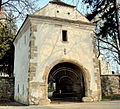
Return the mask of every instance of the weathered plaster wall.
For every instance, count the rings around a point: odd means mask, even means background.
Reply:
[[[0,100],[13,100],[14,98],[14,78],[6,77],[0,77]]]
[[[80,12],[75,9],[77,8],[73,8],[59,5],[55,4],[52,4],[50,3],[42,9],[37,12],[34,13],[34,15],[46,16],[60,18],[65,19],[78,21],[82,21],[90,23],[88,19],[87,19],[80,13],[78,13]]]
[[[15,97],[14,95],[15,100],[25,104],[28,104],[28,79],[29,63],[29,50],[30,34],[30,26],[27,25],[26,28],[24,26],[22,32],[20,31],[19,35],[16,39],[14,43],[15,47],[15,57],[14,66],[15,70],[14,68],[15,84]]]
[[[38,101],[36,103],[37,105],[40,101],[40,98],[44,98],[44,96],[47,97],[47,93],[44,91],[48,90],[44,88],[48,86],[45,86],[45,85],[47,81],[47,77],[49,73],[50,69],[50,68],[55,67],[51,65],[56,62],[61,62],[63,59],[63,61],[77,63],[87,70],[87,75],[89,75],[87,79],[88,79],[89,87],[88,92],[86,96],[93,96],[94,101],[95,100],[99,99],[97,98],[98,96],[100,87],[101,86],[97,84],[100,84],[99,78],[99,74],[98,67],[96,64],[95,53],[94,55],[93,48],[94,50],[93,43],[93,38],[91,35],[93,32],[94,26],[87,25],[83,24],[75,24],[62,21],[63,22],[50,20],[45,20],[38,18],[40,19],[33,19],[31,20],[33,27],[36,30],[34,31],[33,32],[33,39],[34,45],[30,45],[38,50],[34,51],[34,54],[37,54],[32,58],[30,62],[37,66],[33,67],[35,68],[33,72],[31,72],[30,81],[30,92],[31,98],[30,103],[34,103],[35,98],[38,98]],[[68,36],[68,40],[67,42],[63,42],[62,39],[62,30],[67,30]],[[35,86],[32,85],[36,83],[37,85],[38,83],[36,90],[35,91]],[[40,88],[40,84],[44,84],[44,86]]]
[[[88,67],[90,72],[94,71],[93,62],[93,58],[95,58],[95,54],[93,52],[92,37],[90,37],[92,31],[87,30],[86,28],[88,28],[88,25],[86,25],[87,27],[85,28],[81,26],[77,25],[75,27],[74,23],[73,25],[63,22],[64,23],[58,22],[54,23],[49,21],[49,22],[42,23],[41,21],[36,22],[36,21],[32,24],[35,25],[36,25],[37,30],[38,31],[34,32],[35,41],[34,42],[37,47],[37,55],[36,59],[37,60],[33,59],[39,63],[39,66],[37,70],[37,74],[35,75],[39,74],[39,75],[36,79],[36,81],[43,81],[42,78],[40,79],[42,76],[39,72],[40,72],[45,69],[46,64],[51,65],[54,61],[64,59],[64,58],[70,60],[76,60],[80,61],[81,65]],[[63,42],[62,39],[62,30],[67,30],[68,34],[68,42]],[[95,75],[93,74],[91,73],[91,75]],[[91,64],[91,65],[89,64],[90,62]],[[89,67],[92,66],[92,68]],[[89,58],[90,57],[92,58]]]
[[[104,96],[108,96],[116,94],[120,94],[120,75],[101,75],[101,80],[102,94]]]

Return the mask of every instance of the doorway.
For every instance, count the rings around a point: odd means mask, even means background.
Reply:
[[[64,63],[60,63],[54,66],[51,70],[48,77],[48,98],[52,101],[58,100],[65,101],[82,101],[82,98],[85,97],[85,92],[84,79],[82,70],[77,66],[74,64],[66,62],[62,62]]]

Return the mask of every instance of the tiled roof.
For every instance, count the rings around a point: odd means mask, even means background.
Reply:
[[[76,6],[70,5],[65,3],[60,0],[55,0],[48,2],[50,3],[60,5],[70,7],[74,8]]]

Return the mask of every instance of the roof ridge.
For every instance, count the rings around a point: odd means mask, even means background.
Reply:
[[[74,8],[75,6],[62,2],[64,1],[58,0],[55,0],[48,2],[51,3],[64,6],[70,7]]]

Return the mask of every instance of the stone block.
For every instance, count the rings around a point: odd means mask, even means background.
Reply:
[[[33,32],[37,32],[37,25],[32,25],[32,30]]]
[[[83,97],[82,100],[84,102],[93,102],[93,101],[92,97]]]

